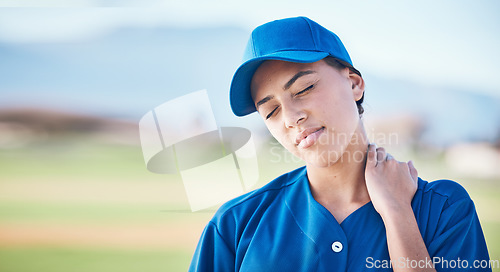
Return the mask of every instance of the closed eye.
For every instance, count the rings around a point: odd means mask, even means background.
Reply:
[[[270,116],[271,118],[273,114],[277,111],[278,107],[275,107],[277,108],[273,108],[275,109],[269,113],[266,117],[266,120],[270,118]]]
[[[298,96],[307,92],[313,88],[314,88],[314,84],[312,85],[311,85],[303,90],[298,92],[298,93],[295,94],[295,96]]]

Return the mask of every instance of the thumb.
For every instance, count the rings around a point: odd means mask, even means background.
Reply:
[[[413,163],[414,162],[410,160],[408,163],[408,166],[410,173],[411,176],[414,181],[417,182],[418,178],[418,172]]]

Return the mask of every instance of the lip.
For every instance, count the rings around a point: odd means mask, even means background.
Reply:
[[[325,128],[325,127],[320,126],[322,127],[315,127],[306,129],[301,132],[297,135],[295,143],[299,148],[303,148],[303,149],[307,148],[311,146],[316,142],[318,138],[323,132]]]

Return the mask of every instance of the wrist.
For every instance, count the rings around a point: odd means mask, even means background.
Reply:
[[[402,221],[400,220],[404,220],[410,216],[414,219],[414,214],[411,205],[396,205],[398,206],[394,206],[386,208],[383,212],[379,213],[385,223],[397,223]]]

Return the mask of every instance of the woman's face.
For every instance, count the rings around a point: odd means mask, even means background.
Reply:
[[[325,167],[336,163],[344,154],[360,121],[356,103],[363,95],[364,83],[362,78],[347,68],[340,70],[330,66],[322,60],[314,63],[296,63],[273,60],[263,62],[254,74],[251,84],[251,94],[258,111],[272,135],[289,151],[305,161],[309,165],[314,165],[318,167]]]

